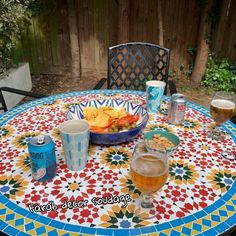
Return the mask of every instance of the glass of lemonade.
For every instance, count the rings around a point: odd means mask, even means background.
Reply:
[[[149,219],[155,217],[158,213],[158,202],[154,198],[154,194],[163,187],[167,180],[169,175],[169,167],[167,154],[163,156],[163,153],[158,154],[158,152],[154,153],[145,152],[141,152],[136,148],[133,155],[130,166],[130,175],[133,182],[136,187],[140,190],[141,194],[140,198],[136,200],[135,208],[134,211],[136,215],[143,219]]]
[[[216,92],[211,101],[210,108],[210,113],[215,123],[215,127],[211,133],[207,136],[213,139],[218,140],[224,139],[224,136],[223,136],[221,131],[220,130],[221,125],[233,117],[233,113],[234,115],[236,109],[235,102],[235,94],[232,92],[219,91],[221,92]]]

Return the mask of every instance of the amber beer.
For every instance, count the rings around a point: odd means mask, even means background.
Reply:
[[[220,125],[222,124],[228,120],[232,117],[235,111],[235,104],[232,102],[228,100],[220,99],[214,99],[216,100],[212,100],[210,107],[210,113],[216,124],[216,125]]]
[[[131,166],[130,174],[133,182],[138,189],[143,193],[148,194],[153,193],[160,189],[165,183],[168,177],[169,172],[168,169],[168,164],[159,158],[153,155],[153,156],[149,154],[143,154],[132,159]]]

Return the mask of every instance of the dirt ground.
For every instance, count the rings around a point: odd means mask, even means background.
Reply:
[[[184,94],[188,100],[206,107],[207,109],[208,107],[209,109],[211,100],[215,92],[214,90],[206,88],[207,87],[201,86],[197,87],[193,87],[189,81],[187,80],[184,80],[180,81],[176,81],[176,85],[177,89],[178,92]]]
[[[91,89],[94,87],[101,77],[96,75],[88,73],[82,77],[76,80],[72,80],[70,74],[66,75],[46,75],[32,76],[33,92],[47,95],[51,95],[65,92],[74,91],[86,90]],[[214,91],[211,91],[203,87],[192,88],[190,83],[186,80],[182,81],[178,80],[176,83],[177,91],[184,94],[188,100],[204,106],[209,108],[210,101]]]
[[[76,91],[92,89],[96,84],[99,80],[99,78],[93,75],[91,75],[85,76],[76,80],[72,80],[70,75],[66,75],[48,75],[32,76],[32,82],[33,86],[32,91],[38,93],[47,95],[51,95],[66,92],[72,91]]]

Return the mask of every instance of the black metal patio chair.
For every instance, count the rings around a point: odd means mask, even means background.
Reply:
[[[168,78],[169,69],[170,53],[170,49],[164,48],[157,45],[143,42],[132,42],[130,43],[122,44],[111,47],[109,47],[108,52],[108,73],[107,78],[102,78],[93,89],[100,89],[107,82],[107,89],[115,89],[136,90],[140,90],[145,91],[146,87],[146,81],[151,80],[161,80],[166,82],[166,86],[165,95],[167,92],[167,88],[169,86],[170,94],[177,93],[176,88],[174,82]]]
[[[21,90],[13,88],[7,87],[0,87],[0,101],[1,105],[0,110],[3,110],[4,112],[8,111],[7,105],[4,97],[3,92],[2,94],[3,91],[12,93],[26,96],[35,98],[39,98],[46,97],[46,95],[34,93],[33,92]]]

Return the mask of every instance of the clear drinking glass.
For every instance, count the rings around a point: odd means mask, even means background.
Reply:
[[[158,202],[154,198],[153,194],[154,194],[163,187],[167,180],[169,175],[169,166],[168,161],[167,154],[162,152],[159,154],[158,152],[152,153],[145,150],[145,146],[139,143],[136,147],[131,161],[130,168],[130,175],[132,180],[134,184],[141,192],[140,198],[136,200],[134,212],[139,218],[145,219],[149,219],[155,217],[158,213]]]
[[[210,113],[215,123],[215,126],[213,130],[208,136],[209,137],[213,139],[218,140],[224,139],[224,136],[221,131],[221,125],[231,118],[232,118],[233,115],[236,109],[235,108],[235,94],[232,92],[219,91],[221,92],[216,92],[211,101],[210,108]]]

